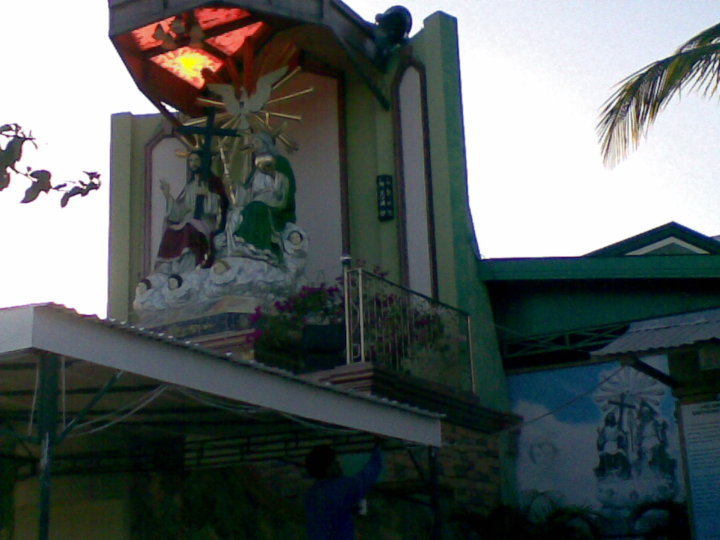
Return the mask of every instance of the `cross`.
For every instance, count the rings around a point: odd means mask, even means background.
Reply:
[[[618,425],[620,427],[622,427],[624,409],[628,408],[629,409],[635,409],[637,406],[625,403],[626,392],[622,392],[620,397],[620,401],[609,400],[608,403],[615,405],[619,408],[620,412],[619,416]]]
[[[185,126],[177,127],[176,130],[183,134],[199,134],[203,136],[203,144],[200,153],[202,166],[201,171],[201,180],[206,183],[209,181],[212,155],[212,136],[223,136],[238,137],[243,136],[235,130],[219,128],[214,127],[215,113],[214,107],[206,107],[207,120],[204,126]]]

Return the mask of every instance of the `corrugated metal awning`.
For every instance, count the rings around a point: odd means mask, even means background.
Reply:
[[[121,322],[80,315],[62,306],[45,304],[0,309],[0,367],[8,372],[0,381],[0,408],[7,409],[21,420],[32,407],[37,357],[43,354],[57,355],[71,365],[68,382],[76,386],[67,388],[68,400],[76,399],[94,388],[99,389],[114,372],[123,372],[122,394],[138,393],[159,384],[171,390],[147,406],[147,414],[171,416],[167,421],[190,436],[196,428],[200,435],[206,435],[202,424],[208,423],[216,434],[223,423],[233,435],[243,434],[245,424],[232,424],[227,417],[211,419],[196,416],[207,414],[200,405],[221,400],[219,410],[247,407],[258,412],[249,424],[258,425],[258,419],[267,417],[265,424],[275,424],[290,417],[301,421],[379,435],[412,443],[433,446],[441,446],[441,415],[383,398],[303,379],[286,371],[216,353],[194,344],[183,342]],[[120,406],[121,396],[117,393],[105,399],[118,400],[109,407]],[[122,425],[131,426],[129,419]]]
[[[720,309],[707,310],[635,322],[630,325],[626,333],[622,335],[604,347],[591,353],[593,357],[607,357],[656,352],[695,344],[701,342],[720,340]]]

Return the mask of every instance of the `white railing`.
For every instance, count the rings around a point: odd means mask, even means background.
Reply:
[[[395,284],[379,276],[360,269],[349,269],[344,272],[346,343],[346,363],[368,362],[423,379],[470,391],[474,389],[474,379],[469,317],[467,313]]]

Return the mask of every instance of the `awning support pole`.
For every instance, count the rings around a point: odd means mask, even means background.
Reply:
[[[56,442],[57,432],[59,361],[57,356],[47,353],[42,353],[39,360],[38,427],[38,439],[40,443],[39,479],[40,489],[38,534],[39,540],[47,540],[49,536],[51,475],[53,450]]]
[[[678,380],[655,368],[644,362],[637,357],[630,357],[632,358],[620,360],[624,365],[628,365],[633,368],[666,385],[673,389],[679,388],[680,384]]]
[[[433,517],[433,522],[431,538],[435,540],[441,539],[442,533],[442,527],[440,507],[439,488],[439,481],[438,477],[439,471],[438,466],[439,448],[429,446],[428,451],[429,464],[430,482],[430,498]]]

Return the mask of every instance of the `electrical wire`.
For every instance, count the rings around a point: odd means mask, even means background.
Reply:
[[[538,421],[548,416],[552,415],[576,402],[591,393],[624,370],[627,366],[622,365],[598,383],[589,389],[557,407],[537,417],[527,421],[524,421],[520,424],[508,427],[501,431],[518,431],[523,428],[523,427]]]
[[[261,408],[243,405],[235,406],[231,405],[226,402],[222,402],[218,399],[215,399],[210,396],[204,396],[199,393],[184,387],[173,387],[173,390],[180,394],[193,400],[211,407],[221,409],[233,413],[233,414],[244,415],[264,412]]]
[[[266,412],[273,412],[309,429],[324,431],[331,433],[353,433],[358,431],[356,430],[344,428],[334,428],[308,421],[303,420],[290,414],[277,411],[272,411],[258,407],[246,406],[232,406],[225,403],[221,403],[208,396],[201,396],[196,392],[186,388],[179,387],[175,387],[174,390],[183,395],[204,404],[236,414],[243,415]]]
[[[127,404],[113,412],[107,413],[97,418],[78,425],[76,429],[80,429],[97,423],[109,417],[115,416],[122,411],[132,407],[129,411],[98,427],[78,433],[71,434],[68,436],[80,436],[97,433],[110,427],[124,420],[138,411],[147,406],[161,395],[170,386],[166,385],[162,385],[139,399]]]
[[[348,428],[331,427],[321,424],[303,420],[290,414],[279,411],[274,411],[278,414],[300,425],[309,429],[328,432],[329,433],[355,433],[359,430]]]

